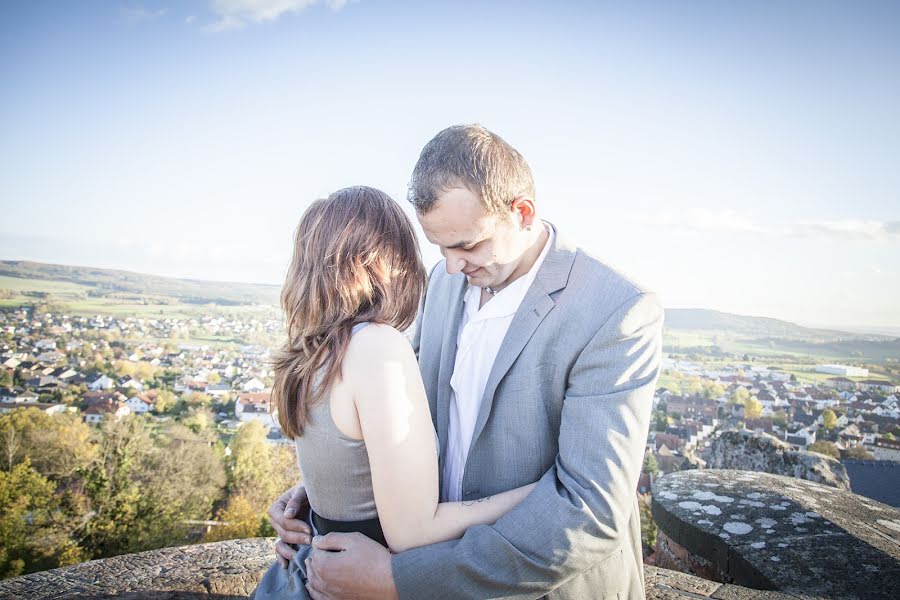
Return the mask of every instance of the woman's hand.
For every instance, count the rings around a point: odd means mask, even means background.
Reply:
[[[288,563],[293,557],[296,552],[289,544],[307,545],[311,543],[311,528],[301,517],[307,513],[309,508],[308,498],[305,488],[301,483],[296,486],[288,490],[271,505],[268,511],[270,522],[279,537],[275,548],[278,562],[283,568],[287,568]]]

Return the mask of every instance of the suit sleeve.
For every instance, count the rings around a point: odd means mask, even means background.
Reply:
[[[470,528],[461,539],[419,548],[395,555],[392,559],[393,575],[401,598],[539,598],[618,551],[625,544],[649,426],[652,399],[661,357],[662,310],[654,294],[641,293],[624,303],[607,320],[581,352],[570,371],[559,431],[559,452],[555,462],[526,499],[492,526],[481,525]]]
[[[428,274],[424,292],[420,301],[415,321],[413,322],[414,331],[410,341],[417,360],[418,360],[421,341],[421,330],[424,314],[425,303],[428,288],[431,284],[433,275],[436,269],[443,264],[443,261],[438,261],[431,269]]]

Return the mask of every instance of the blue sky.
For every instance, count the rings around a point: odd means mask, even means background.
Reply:
[[[191,278],[280,283],[289,258],[292,230],[310,201],[345,185],[373,184],[403,202],[408,176],[424,142],[450,123],[480,122],[503,136],[524,154],[535,174],[539,212],[571,239],[661,294],[666,306],[699,306],[828,326],[900,327],[900,113],[900,4],[893,2],[438,2],[251,0],[187,0],[180,2],[6,2],[0,11],[0,257],[128,269]],[[437,261],[437,251],[425,246],[426,261]]]

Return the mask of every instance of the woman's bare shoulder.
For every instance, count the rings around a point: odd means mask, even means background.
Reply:
[[[400,331],[390,325],[373,323],[358,331],[351,339],[344,361],[344,370],[349,373],[364,372],[368,371],[374,366],[388,361],[405,360],[412,356],[414,361],[414,355],[409,339]]]

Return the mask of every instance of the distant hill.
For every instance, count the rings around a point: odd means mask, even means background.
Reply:
[[[808,328],[786,321],[765,317],[737,315],[708,309],[687,308],[677,309],[666,309],[665,326],[669,329],[701,331],[723,331],[750,337],[771,338],[785,338],[803,340],[878,339],[890,339],[889,336],[881,336],[873,334],[863,334],[832,330]]]
[[[179,279],[120,270],[51,264],[26,261],[0,261],[0,276],[25,279],[72,283],[91,288],[91,295],[122,293],[170,298],[189,304],[249,305],[254,304],[278,306],[279,286],[272,285]],[[863,340],[879,342],[896,339],[891,337],[803,327],[794,323],[766,317],[744,316],[707,309],[689,308],[666,309],[665,325],[667,330],[674,331],[682,330],[711,334],[721,332],[744,338],[767,339],[785,339],[815,343]]]
[[[0,276],[74,283],[93,288],[99,293],[110,293],[121,292],[170,297],[189,304],[247,305],[251,304],[278,305],[279,286],[272,285],[179,279],[118,270],[50,264],[27,261],[0,261]]]

